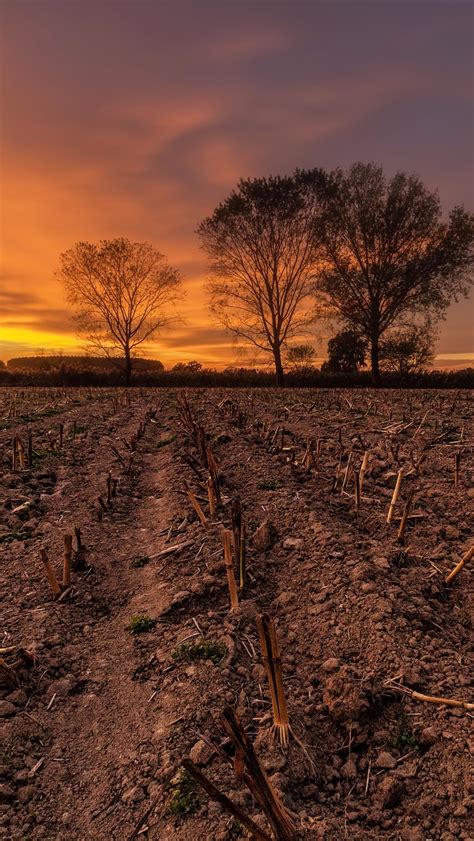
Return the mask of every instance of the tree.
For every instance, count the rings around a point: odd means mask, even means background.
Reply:
[[[451,300],[457,300],[459,295],[467,296],[471,280],[470,272],[473,262],[474,218],[461,207],[454,207],[447,222],[441,221],[441,207],[437,194],[428,190],[417,177],[400,172],[388,181],[379,165],[357,163],[347,172],[337,170],[325,178],[315,169],[314,183],[322,208],[321,218],[315,230],[315,238],[320,244],[323,263],[315,284],[315,292],[341,320],[365,337],[370,342],[372,375],[376,384],[380,383],[379,348],[381,337],[391,328],[413,313],[427,313],[435,320],[442,317]]]
[[[303,373],[313,368],[316,358],[316,350],[314,346],[308,343],[308,344],[291,345],[288,350],[287,357],[287,361],[294,371],[299,373]]]
[[[181,362],[174,365],[172,369],[173,372],[183,373],[187,373],[196,374],[201,372],[203,368],[202,364],[199,362],[194,360],[185,363]]]
[[[165,314],[165,307],[176,300],[180,279],[178,271],[167,264],[165,257],[148,243],[133,243],[124,238],[110,240],[103,240],[98,244],[79,242],[60,256],[60,267],[57,274],[65,289],[69,301],[79,309],[75,318],[79,334],[84,338],[88,349],[98,355],[116,359],[119,354],[124,360],[126,385],[131,385],[132,361],[135,350],[171,321],[170,317]]]
[[[337,334],[328,341],[328,361],[323,364],[322,370],[329,372],[337,372],[354,373],[365,364],[365,358],[367,350],[367,343],[360,335],[353,331],[347,330]]]
[[[380,355],[381,367],[396,372],[402,376],[413,373],[419,373],[432,363],[434,356],[434,337],[429,325],[411,325],[392,332],[380,344]]]
[[[212,277],[210,284],[211,310],[220,322],[236,336],[245,339],[261,350],[272,355],[275,366],[277,385],[283,385],[282,349],[290,338],[301,333],[314,317],[310,299],[317,256],[313,234],[316,217],[316,197],[304,172],[287,177],[273,177],[242,180],[235,191],[200,224],[197,231],[210,262]]]

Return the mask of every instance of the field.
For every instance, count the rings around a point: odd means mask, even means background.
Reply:
[[[464,391],[281,390],[29,389],[0,392],[1,510],[0,526],[2,619],[0,707],[6,747],[1,763],[2,839],[141,839],[217,841],[252,837],[285,839],[443,841],[473,838],[468,743],[472,715],[469,584],[472,573],[472,394]],[[233,816],[205,792],[192,774],[203,776],[235,805]]]

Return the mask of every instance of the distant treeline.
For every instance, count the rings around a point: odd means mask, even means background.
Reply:
[[[0,367],[0,386],[49,386],[54,387],[123,386],[123,369],[110,364],[109,360],[81,357],[37,357],[11,360],[6,367]],[[273,372],[246,368],[229,368],[220,372],[209,369],[191,370],[185,366],[180,370],[165,371],[161,362],[135,359],[132,385],[143,387],[266,387],[275,387],[275,378]],[[434,370],[429,372],[402,375],[390,372],[383,374],[383,386],[390,388],[474,388],[474,367],[455,371]],[[328,388],[337,387],[347,388],[352,387],[370,388],[373,384],[370,372],[342,373],[321,372],[316,367],[302,371],[287,371],[285,378],[286,387]]]
[[[8,371],[33,373],[38,372],[57,372],[65,369],[83,372],[93,372],[106,373],[123,372],[123,359],[75,355],[66,356],[62,355],[21,357],[13,358],[8,361],[6,366]],[[134,367],[137,372],[164,372],[164,366],[160,361],[141,358],[134,358]]]

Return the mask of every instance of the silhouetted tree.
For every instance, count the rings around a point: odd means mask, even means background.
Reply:
[[[412,373],[419,373],[432,363],[434,356],[434,337],[429,325],[410,325],[410,326],[393,331],[380,343],[380,355],[381,367],[387,370],[396,372],[403,376]]]
[[[211,296],[211,310],[228,330],[273,356],[278,386],[283,384],[282,350],[287,340],[298,334],[315,317],[309,302],[317,256],[313,234],[317,214],[315,193],[308,186],[306,173],[296,173],[289,177],[272,177],[241,181],[235,191],[207,218],[200,224],[197,231],[210,262],[212,277],[209,287]]]
[[[367,348],[367,343],[360,335],[353,331],[347,330],[337,334],[328,341],[328,358],[327,362],[323,363],[322,371],[327,372],[337,372],[352,373],[357,371],[364,365]]]
[[[173,366],[172,371],[174,372],[197,373],[201,372],[203,369],[203,365],[199,362],[194,360],[185,363],[181,362]]]
[[[70,302],[79,308],[75,319],[79,333],[85,340],[88,350],[115,359],[119,354],[124,359],[126,384],[130,385],[132,369],[132,357],[137,348],[152,337],[161,328],[170,323],[171,319],[165,312],[166,306],[176,300],[180,279],[178,271],[168,265],[164,256],[148,243],[133,243],[124,238],[104,240],[98,244],[79,242],[60,256],[60,268],[57,274],[65,289]]]
[[[448,222],[441,221],[441,207],[437,194],[428,190],[416,176],[399,173],[387,181],[381,167],[371,164],[366,165],[357,163],[347,173],[339,170],[324,178],[318,169],[314,174],[315,189],[323,207],[320,223],[315,227],[315,238],[320,245],[323,264],[315,285],[315,293],[348,325],[368,339],[371,349],[371,365],[374,382],[379,384],[379,347],[381,336],[411,313],[427,312],[434,319],[442,317],[451,300],[468,293],[471,278],[469,273],[473,262],[474,218],[461,207],[456,207],[451,211]]]
[[[316,350],[314,346],[308,343],[306,344],[291,345],[288,349],[287,356],[287,361],[294,371],[300,373],[313,369],[316,358]]]

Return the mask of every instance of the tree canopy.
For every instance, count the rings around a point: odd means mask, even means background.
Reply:
[[[367,350],[367,342],[357,333],[350,330],[346,330],[337,334],[328,341],[328,360],[323,365],[322,370],[325,372],[336,372],[353,373],[359,370],[365,363],[365,358]]]
[[[381,342],[380,350],[381,368],[398,373],[402,376],[423,371],[432,363],[434,356],[434,336],[429,324],[412,325],[392,331]]]
[[[429,191],[416,176],[400,172],[388,179],[379,165],[356,163],[347,173],[339,169],[321,178],[321,170],[314,170],[314,188],[318,196],[321,215],[315,227],[314,238],[320,249],[322,264],[315,278],[314,291],[320,305],[328,308],[348,326],[366,338],[370,344],[372,371],[375,383],[379,381],[379,346],[381,337],[393,326],[397,326],[414,314],[425,313],[436,319],[441,317],[452,300],[468,293],[473,262],[474,217],[461,207],[452,208],[447,221],[442,221],[440,201],[437,193]]]
[[[69,300],[78,309],[75,319],[78,331],[85,341],[88,350],[102,356],[113,357],[121,356],[124,360],[126,383],[130,384],[132,368],[132,358],[137,348],[152,337],[161,328],[170,323],[167,306],[176,300],[180,279],[178,271],[169,266],[164,256],[148,243],[133,243],[123,237],[111,240],[104,240],[98,243],[79,242],[60,256],[60,267],[57,274],[65,289]]]
[[[209,261],[211,276],[209,287],[212,313],[234,335],[245,339],[261,350],[272,355],[278,384],[283,384],[282,349],[290,338],[299,335],[314,318],[314,308],[311,301],[318,250],[318,245],[313,235],[317,217],[317,197],[305,173],[296,173],[292,176],[260,178],[243,180],[224,202],[217,207],[211,216],[203,220],[198,228],[198,234]]]

